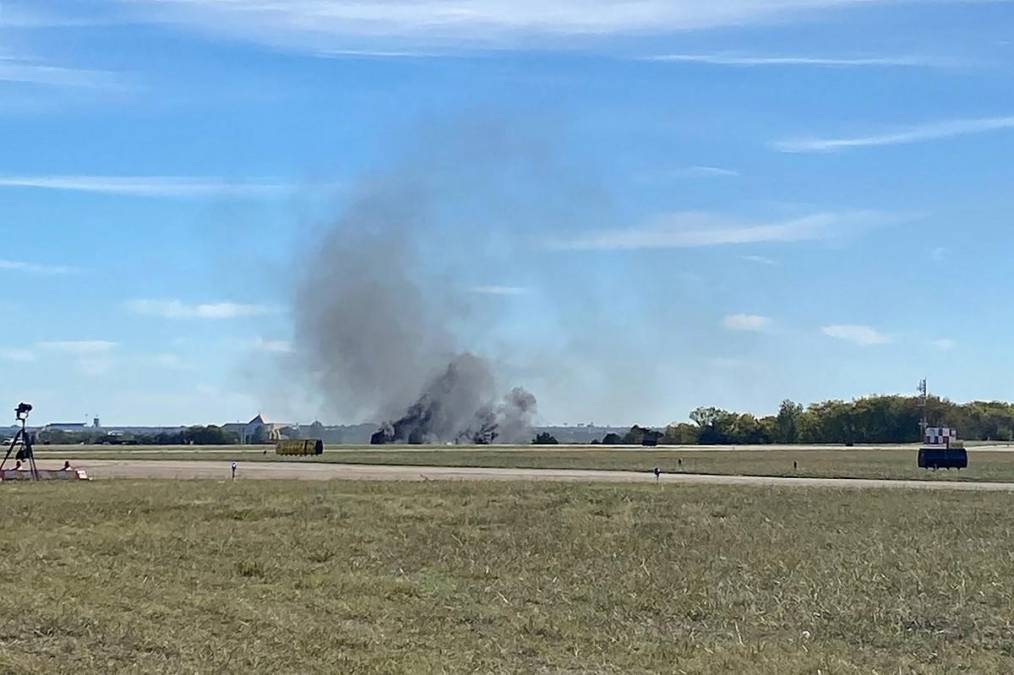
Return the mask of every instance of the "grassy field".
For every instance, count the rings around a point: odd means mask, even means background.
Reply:
[[[1011,495],[637,486],[458,484],[404,484],[109,481],[89,484],[3,485],[1,553],[6,573],[0,577],[0,672],[464,672],[1009,672],[1014,669]]]
[[[916,448],[816,448],[740,450],[661,449],[657,450],[572,448],[555,449],[487,447],[440,449],[400,448],[379,450],[374,447],[346,448],[338,445],[318,457],[299,458],[295,460],[340,463],[440,466],[577,469],[605,469],[648,472],[656,466],[667,472],[781,476],[947,480],[1014,481],[1014,452],[971,450],[968,470],[931,472],[916,468]],[[90,458],[204,459],[218,461],[274,461],[295,459],[279,457],[271,449],[255,446],[192,448],[146,448],[122,450],[70,447],[39,449],[39,457],[68,458],[85,462]]]

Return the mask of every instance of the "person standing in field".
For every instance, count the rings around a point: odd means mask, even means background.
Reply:
[[[234,480],[236,476],[237,466],[237,464],[234,460],[231,464],[231,479]]]

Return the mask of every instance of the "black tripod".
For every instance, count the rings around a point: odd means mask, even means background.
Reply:
[[[14,452],[17,461],[27,461],[29,466],[32,480],[39,480],[39,474],[34,455],[31,436],[26,429],[27,417],[33,406],[21,402],[15,410],[17,422],[21,425],[11,442],[4,458],[0,463],[0,476],[1,478],[4,465]]]

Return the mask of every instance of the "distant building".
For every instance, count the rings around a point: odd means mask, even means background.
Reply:
[[[86,430],[87,426],[85,422],[77,423],[69,423],[55,422],[46,425],[41,430],[45,432],[49,431],[74,432],[82,432]]]
[[[259,414],[247,423],[229,423],[222,426],[223,431],[236,434],[239,438],[241,444],[245,444],[257,442],[275,442],[282,439],[282,430],[291,427],[298,427],[298,425],[286,423],[270,422],[264,419],[263,415]]]

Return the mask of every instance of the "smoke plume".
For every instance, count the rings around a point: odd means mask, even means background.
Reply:
[[[296,349],[333,413],[348,418],[387,420],[373,437],[375,443],[462,443],[521,442],[528,440],[536,408],[535,397],[519,387],[498,398],[495,372],[489,361],[460,347],[453,326],[469,319],[469,303],[446,281],[427,268],[421,244],[432,244],[434,192],[427,180],[410,176],[374,182],[363,189],[311,253],[300,260],[301,274],[294,305]]]
[[[536,407],[535,396],[521,388],[514,388],[495,407],[488,403],[493,397],[493,377],[487,362],[471,354],[465,353],[455,358],[444,371],[429,383],[420,397],[399,420],[386,423],[373,435],[371,442],[375,444],[394,443],[430,443],[445,442],[487,444],[497,441],[510,443],[526,440]]]

